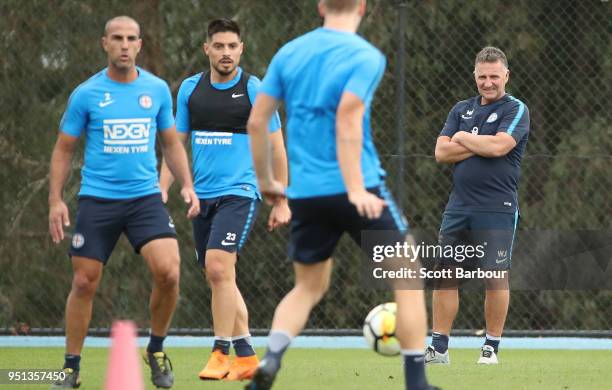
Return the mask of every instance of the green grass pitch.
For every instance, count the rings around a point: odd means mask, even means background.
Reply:
[[[456,349],[451,351],[452,366],[428,366],[427,371],[430,382],[445,389],[513,389],[558,389],[562,390],[597,389],[612,389],[612,351],[536,350],[519,350],[509,349],[500,351],[500,364],[496,366],[477,366],[478,350]],[[403,390],[403,375],[400,357],[386,358],[364,349],[290,349],[283,362],[283,368],[276,381],[275,390],[343,389]],[[167,351],[172,361],[176,378],[174,389],[241,389],[247,382],[203,382],[198,379],[197,374],[207,359],[209,350],[201,348],[168,348]],[[63,348],[0,348],[0,368],[55,368],[61,366],[63,359]],[[108,350],[104,348],[85,348],[81,365],[82,389],[103,389]],[[45,385],[10,385],[11,390],[49,388]],[[154,389],[148,378],[148,367],[142,366],[146,389]]]

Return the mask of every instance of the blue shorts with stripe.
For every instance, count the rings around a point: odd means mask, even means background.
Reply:
[[[489,270],[506,270],[511,268],[511,259],[515,236],[519,220],[518,209],[514,214],[498,212],[472,211],[463,211],[449,210],[444,213],[439,236],[439,244],[444,248],[453,247],[453,256],[444,256],[438,260],[440,266],[456,266],[468,269],[482,268]],[[469,246],[476,249],[467,256]]]
[[[404,242],[408,229],[408,225],[400,210],[398,209],[389,192],[384,186],[373,188],[367,190],[384,199],[387,205],[378,219],[368,219],[359,215],[354,205],[349,202],[347,194],[295,199],[290,199],[289,204],[292,214],[290,226],[291,234],[288,252],[289,258],[297,262],[305,264],[311,264],[323,261],[331,257],[336,246],[344,232],[348,233],[355,243],[361,246],[362,242],[362,232],[376,230],[389,231],[384,240],[392,245],[398,242]],[[363,248],[369,254],[367,248]]]
[[[177,238],[174,223],[161,199],[161,195],[158,193],[137,198],[116,200],[86,196],[79,196],[76,220],[76,225],[73,235],[69,255],[90,258],[106,263],[121,234],[124,232],[137,254],[146,243],[155,239],[168,237]]]
[[[236,195],[225,195],[216,198],[200,199],[200,214],[192,221],[196,249],[196,253],[199,264],[204,267],[206,250],[211,249],[217,249],[232,253],[239,252],[245,243],[253,225],[259,206],[260,200]]]

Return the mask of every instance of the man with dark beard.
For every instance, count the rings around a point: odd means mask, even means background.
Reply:
[[[210,62],[210,70],[190,77],[183,81],[177,97],[177,130],[183,142],[191,132],[195,191],[201,201],[201,212],[193,221],[194,238],[198,259],[212,292],[211,306],[215,339],[212,355],[199,376],[202,380],[237,380],[250,378],[257,367],[258,361],[250,342],[247,307],[236,283],[235,267],[237,256],[251,230],[260,201],[246,130],[246,124],[261,81],[238,67],[243,48],[238,24],[233,20],[220,19],[209,22],[206,41],[202,47]],[[287,163],[279,118],[276,114],[268,124],[269,135],[274,151],[274,172],[287,184]],[[268,222],[269,230],[289,222],[290,212],[286,201],[273,206]],[[160,185],[165,200],[173,178],[164,163],[160,179]],[[236,353],[236,359],[230,360],[229,351],[232,342]]]

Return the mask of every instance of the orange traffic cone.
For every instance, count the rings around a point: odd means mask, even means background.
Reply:
[[[130,321],[114,321],[111,332],[111,347],[104,390],[145,390],[140,360],[138,354],[136,326]]]

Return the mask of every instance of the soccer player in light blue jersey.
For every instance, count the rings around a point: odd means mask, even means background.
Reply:
[[[368,230],[386,230],[394,240],[405,241],[407,224],[384,185],[384,174],[371,138],[370,111],[374,93],[384,73],[385,59],[382,53],[355,33],[366,10],[365,0],[321,0],[318,10],[325,20],[324,25],[284,45],[275,55],[268,69],[247,126],[251,139],[252,151],[260,190],[269,202],[276,202],[285,196],[284,186],[274,177],[271,167],[266,125],[280,101],[284,101],[287,114],[286,123],[290,178],[286,193],[292,214],[289,254],[293,261],[296,279],[295,286],[280,302],[275,312],[266,353],[248,389],[270,389],[280,367],[282,356],[293,338],[304,328],[311,311],[328,289],[332,268],[332,254],[340,237],[347,232],[356,243],[361,244],[361,232]],[[398,306],[397,335],[401,342],[407,389],[430,389],[425,376],[423,348],[427,325],[423,289],[396,289],[395,295]]]
[[[66,305],[66,332],[65,379],[54,384],[54,388],[76,388],[80,386],[80,356],[91,317],[93,299],[105,265],[121,233],[125,233],[136,252],[142,254],[153,276],[153,287],[150,299],[151,315],[151,337],[144,356],[151,369],[152,382],[156,387],[169,388],[173,385],[173,375],[168,358],[163,349],[163,342],[177,303],[179,287],[179,253],[174,224],[162,202],[158,181],[155,148],[156,135],[160,133],[163,153],[175,175],[180,178],[182,198],[189,204],[188,217],[195,217],[199,212],[199,202],[193,188],[186,152],[176,133],[172,111],[172,99],[167,83],[134,64],[141,47],[140,28],[136,21],[126,16],[118,16],[107,22],[101,44],[108,55],[108,66],[77,87],[72,94],[61,122],[59,135],[51,157],[49,201],[49,230],[54,243],[60,243],[64,237],[64,227],[70,226],[68,209],[63,199],[62,192],[70,170],[70,162],[79,137],[84,133],[86,141],[76,221],[69,252],[73,268],[73,283]]]
[[[209,22],[204,51],[209,60],[210,71],[199,73],[184,80],[179,90],[177,101],[177,129],[181,140],[191,139],[195,187],[201,206],[201,213],[192,221],[197,257],[212,291],[211,307],[215,339],[212,353],[205,366],[198,374],[202,380],[238,380],[251,378],[259,362],[250,342],[247,307],[237,286],[235,268],[239,252],[245,243],[254,222],[260,200],[246,129],[246,124],[260,84],[259,79],[243,70],[239,65],[243,48],[238,23],[227,19],[219,19]],[[274,172],[281,182],[287,184],[287,161],[279,117],[275,113],[268,125],[269,136],[273,147]],[[286,200],[273,206],[267,223],[270,230],[289,221],[290,213]],[[172,183],[172,174],[162,165],[160,183],[163,195]],[[230,360],[230,343],[234,346],[236,357]]]

